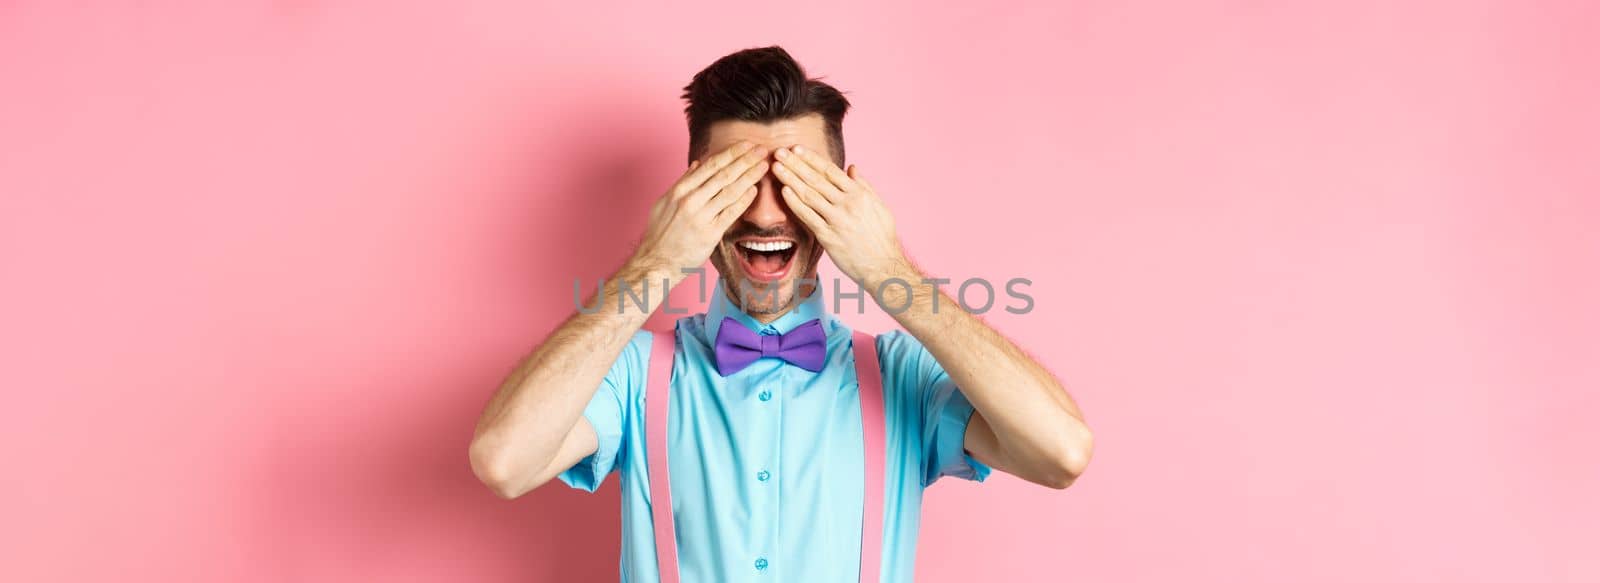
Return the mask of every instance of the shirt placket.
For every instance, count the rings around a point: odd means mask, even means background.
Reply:
[[[751,531],[756,538],[754,547],[756,551],[750,565],[760,580],[778,581],[777,570],[784,567],[773,562],[779,550],[780,517],[779,464],[783,393],[779,386],[784,375],[784,367],[780,365],[761,376],[754,390],[755,417],[753,443],[759,445],[757,462],[742,479],[749,480],[753,491],[752,499],[756,501],[752,515]],[[769,324],[758,332],[763,335],[775,335],[778,331]]]

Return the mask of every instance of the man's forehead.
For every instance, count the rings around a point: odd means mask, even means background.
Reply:
[[[726,120],[714,123],[709,129],[706,156],[713,155],[743,139],[771,149],[796,145],[800,145],[826,154],[830,152],[823,118],[816,113],[804,117],[761,123],[738,120]]]

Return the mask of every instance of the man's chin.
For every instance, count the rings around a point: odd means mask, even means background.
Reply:
[[[791,306],[795,293],[795,282],[789,278],[768,282],[760,282],[745,278],[740,278],[726,282],[727,287],[737,299],[742,310],[751,314],[776,314]]]

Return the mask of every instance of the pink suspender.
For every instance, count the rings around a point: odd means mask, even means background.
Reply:
[[[669,386],[675,351],[675,332],[654,332],[647,381],[645,407],[646,411],[645,432],[648,451],[647,472],[649,480],[651,510],[661,583],[679,583],[679,571],[666,448]]]
[[[679,583],[679,565],[672,508],[666,443],[669,388],[675,350],[674,332],[654,332],[646,392],[646,442],[648,450],[647,469],[659,571],[662,583]],[[864,442],[864,500],[861,543],[860,583],[878,583],[882,556],[883,510],[885,453],[884,434],[884,408],[881,376],[874,339],[871,335],[855,332],[853,336],[854,352],[858,379]]]
[[[852,334],[857,376],[860,388],[860,406],[863,425],[865,475],[864,507],[862,534],[861,583],[877,583],[879,579],[883,528],[883,509],[885,458],[885,415],[882,386],[881,370],[873,336],[859,332]]]

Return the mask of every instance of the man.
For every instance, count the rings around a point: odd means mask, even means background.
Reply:
[[[685,91],[690,136],[688,169],[652,208],[648,226],[635,253],[584,306],[559,327],[506,379],[481,416],[469,453],[475,474],[503,498],[515,498],[557,477],[570,486],[593,492],[612,470],[621,473],[623,505],[621,581],[661,581],[650,501],[644,398],[654,337],[640,327],[679,281],[709,258],[720,275],[707,312],[677,321],[666,447],[678,570],[684,581],[856,581],[863,558],[863,421],[851,331],[829,312],[814,278],[823,251],[850,280],[841,294],[863,289],[905,328],[876,337],[886,441],[881,581],[911,581],[923,489],[946,475],[982,482],[994,468],[1054,489],[1068,487],[1091,458],[1091,436],[1076,405],[1052,374],[933,285],[901,252],[890,212],[854,164],[846,169],[841,124],[849,103],[835,88],[813,79],[780,47],[729,54],[696,75]],[[807,358],[729,355],[736,337],[795,336],[821,329]]]

